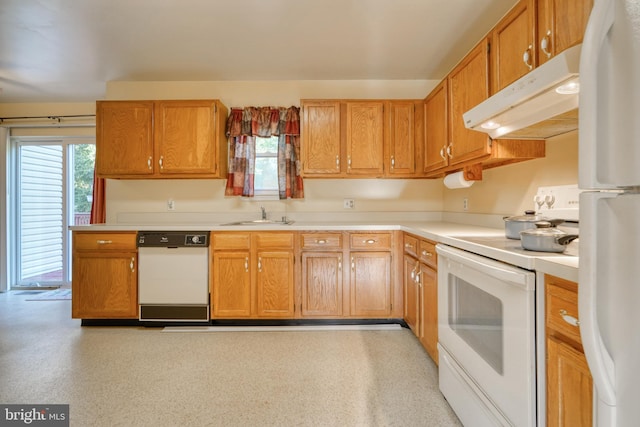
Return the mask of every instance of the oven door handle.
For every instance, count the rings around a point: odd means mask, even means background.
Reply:
[[[500,280],[505,281],[520,287],[525,290],[534,290],[535,284],[534,278],[530,278],[533,274],[526,270],[523,270],[516,267],[511,267],[506,264],[462,251],[439,244],[436,247],[437,253],[443,258],[438,261],[451,262],[458,264],[459,268],[470,268]]]

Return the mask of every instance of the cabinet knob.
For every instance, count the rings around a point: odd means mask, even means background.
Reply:
[[[152,158],[153,157],[149,156],[147,161],[148,169],[151,170],[152,168]]]
[[[550,39],[551,35],[551,31],[547,29],[546,35],[542,38],[540,43],[540,47],[543,53],[549,58],[551,57],[551,53],[549,50]]]
[[[532,47],[530,44],[523,54],[523,61],[524,63],[528,68],[530,72],[533,68],[533,66],[531,62],[532,57],[531,53]]]
[[[112,240],[97,240],[97,244],[100,245],[104,245],[113,243]]]
[[[579,327],[580,323],[578,319],[572,316],[568,315],[567,311],[563,309],[562,308],[559,312],[564,321],[569,324],[576,327]]]
[[[159,163],[160,169],[163,169],[163,156],[160,156]]]
[[[368,240],[363,240],[363,243],[369,244],[373,244],[376,243],[376,240],[372,239],[366,239]]]
[[[394,168],[395,166],[395,161],[394,156],[391,156],[391,168]]]
[[[327,242],[327,240],[323,239],[317,239],[316,242],[318,244],[326,244]]]

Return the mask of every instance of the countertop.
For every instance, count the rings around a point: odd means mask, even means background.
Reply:
[[[504,240],[504,229],[441,221],[407,222],[354,221],[338,222],[314,222],[295,222],[289,225],[275,224],[230,225],[212,224],[147,224],[143,225],[123,224],[103,224],[69,227],[73,231],[230,231],[346,231],[373,231],[400,230],[440,243],[449,245],[526,269],[559,277],[576,282],[578,281],[578,241],[571,242],[564,254],[526,251],[521,248],[519,240]]]

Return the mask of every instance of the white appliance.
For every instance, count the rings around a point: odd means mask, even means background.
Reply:
[[[171,231],[142,231],[137,234],[138,258],[138,285],[139,319],[143,321],[209,321],[209,283],[208,279],[209,263],[208,251],[210,231],[189,232]]]
[[[501,138],[538,139],[547,138],[577,129],[578,125],[577,117],[579,81],[580,45],[567,49],[539,67],[533,70],[462,115],[466,128],[486,133],[493,139]]]
[[[464,425],[471,426],[536,426],[535,277],[533,272],[438,243],[436,247],[438,255],[438,282],[439,388]]]
[[[579,186],[583,191],[580,196],[580,212],[579,309],[581,335],[586,356],[594,381],[594,423],[601,427],[622,426],[637,426],[640,420],[640,284],[640,2],[636,0],[595,0],[583,41],[580,68],[581,90],[579,104]]]

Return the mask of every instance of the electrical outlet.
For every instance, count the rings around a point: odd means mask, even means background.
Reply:
[[[173,199],[169,199],[168,201],[167,199],[167,210],[171,211],[175,210],[175,201]]]
[[[343,208],[346,209],[354,209],[355,207],[355,199],[346,199],[346,197],[343,201]]]
[[[468,211],[469,207],[469,205],[468,198],[464,197],[466,198],[463,198],[463,211]]]

